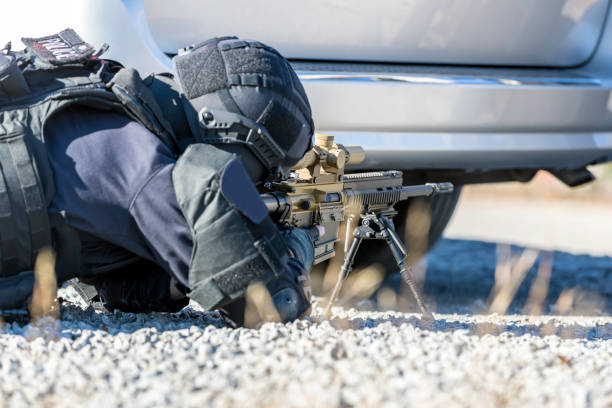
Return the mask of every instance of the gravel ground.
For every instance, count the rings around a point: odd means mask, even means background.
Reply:
[[[374,301],[361,302],[358,308],[335,308],[332,320],[320,319],[321,309],[316,307],[313,318],[285,325],[268,323],[258,330],[229,329],[217,312],[205,313],[191,306],[176,314],[102,314],[83,307],[68,288],[63,290],[62,320],[41,321],[36,325],[6,324],[0,332],[0,406],[122,406],[151,407],[164,406],[304,406],[447,406],[538,406],[599,407],[612,405],[612,320],[610,313],[612,294],[612,258],[554,253],[552,272],[541,315],[528,316],[520,314],[541,269],[537,263],[526,275],[506,315],[486,314],[487,299],[495,282],[496,246],[481,241],[443,240],[428,257],[425,287],[428,303],[437,309],[435,323],[420,321],[409,302],[399,304],[390,312]],[[392,278],[386,283],[401,292],[400,282]]]

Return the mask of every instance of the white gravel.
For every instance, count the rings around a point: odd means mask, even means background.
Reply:
[[[416,315],[408,312],[372,311],[336,308],[333,320],[316,323],[320,308],[312,319],[285,325],[265,324],[260,330],[228,329],[217,312],[204,313],[191,306],[176,314],[100,314],[79,304],[70,290],[63,290],[62,320],[33,325],[6,324],[0,332],[0,407],[63,406],[197,407],[210,406],[323,407],[327,406],[394,407],[417,406],[533,406],[602,407],[612,405],[612,319],[609,312],[607,286],[612,278],[612,259],[556,254],[559,263],[551,280],[551,297],[565,288],[578,286],[586,293],[598,292],[588,316],[535,316],[474,314],[481,309],[492,282],[494,246],[477,242],[444,240],[429,258],[429,278],[425,287],[430,301],[438,300],[437,322],[423,324]],[[448,256],[461,254],[471,247],[470,255],[450,263]],[[528,286],[518,291],[517,302],[523,302]],[[598,280],[591,285],[593,270],[599,271]],[[580,270],[585,279],[575,276]]]

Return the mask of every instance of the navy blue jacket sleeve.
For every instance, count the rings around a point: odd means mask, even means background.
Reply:
[[[55,181],[56,193],[50,206],[50,211],[65,211],[67,222],[75,228],[101,240],[121,247],[137,255],[154,261],[184,285],[188,285],[188,272],[193,244],[190,231],[176,200],[171,175],[176,158],[172,152],[153,134],[141,125],[118,113],[97,110],[85,107],[71,107],[57,114],[50,120],[45,129],[46,146]]]

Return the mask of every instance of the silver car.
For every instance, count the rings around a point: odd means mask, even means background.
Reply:
[[[34,36],[57,32],[69,26],[94,45],[111,44],[107,57],[137,68],[143,73],[171,70],[171,57],[178,48],[215,36],[230,35],[257,39],[275,47],[292,60],[309,95],[318,131],[333,133],[343,144],[360,144],[367,150],[367,159],[358,169],[403,169],[407,181],[454,181],[457,185],[495,181],[529,180],[538,169],[547,169],[571,186],[591,180],[585,165],[612,160],[612,20],[609,0],[337,0],[298,2],[279,0],[87,0],[42,2],[22,0],[2,9],[5,17],[0,25],[0,39],[19,42],[18,34]],[[441,197],[429,203],[433,216],[429,242],[433,244],[449,220],[460,192]]]

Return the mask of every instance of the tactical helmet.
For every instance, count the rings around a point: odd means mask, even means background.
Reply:
[[[183,105],[191,131],[198,142],[222,144],[241,144],[246,146],[272,177],[283,174],[295,164],[311,146],[314,127],[309,103],[305,92],[296,74],[286,59],[274,49],[257,41],[241,40],[235,37],[219,37],[184,49],[173,59],[175,80],[179,86]]]

